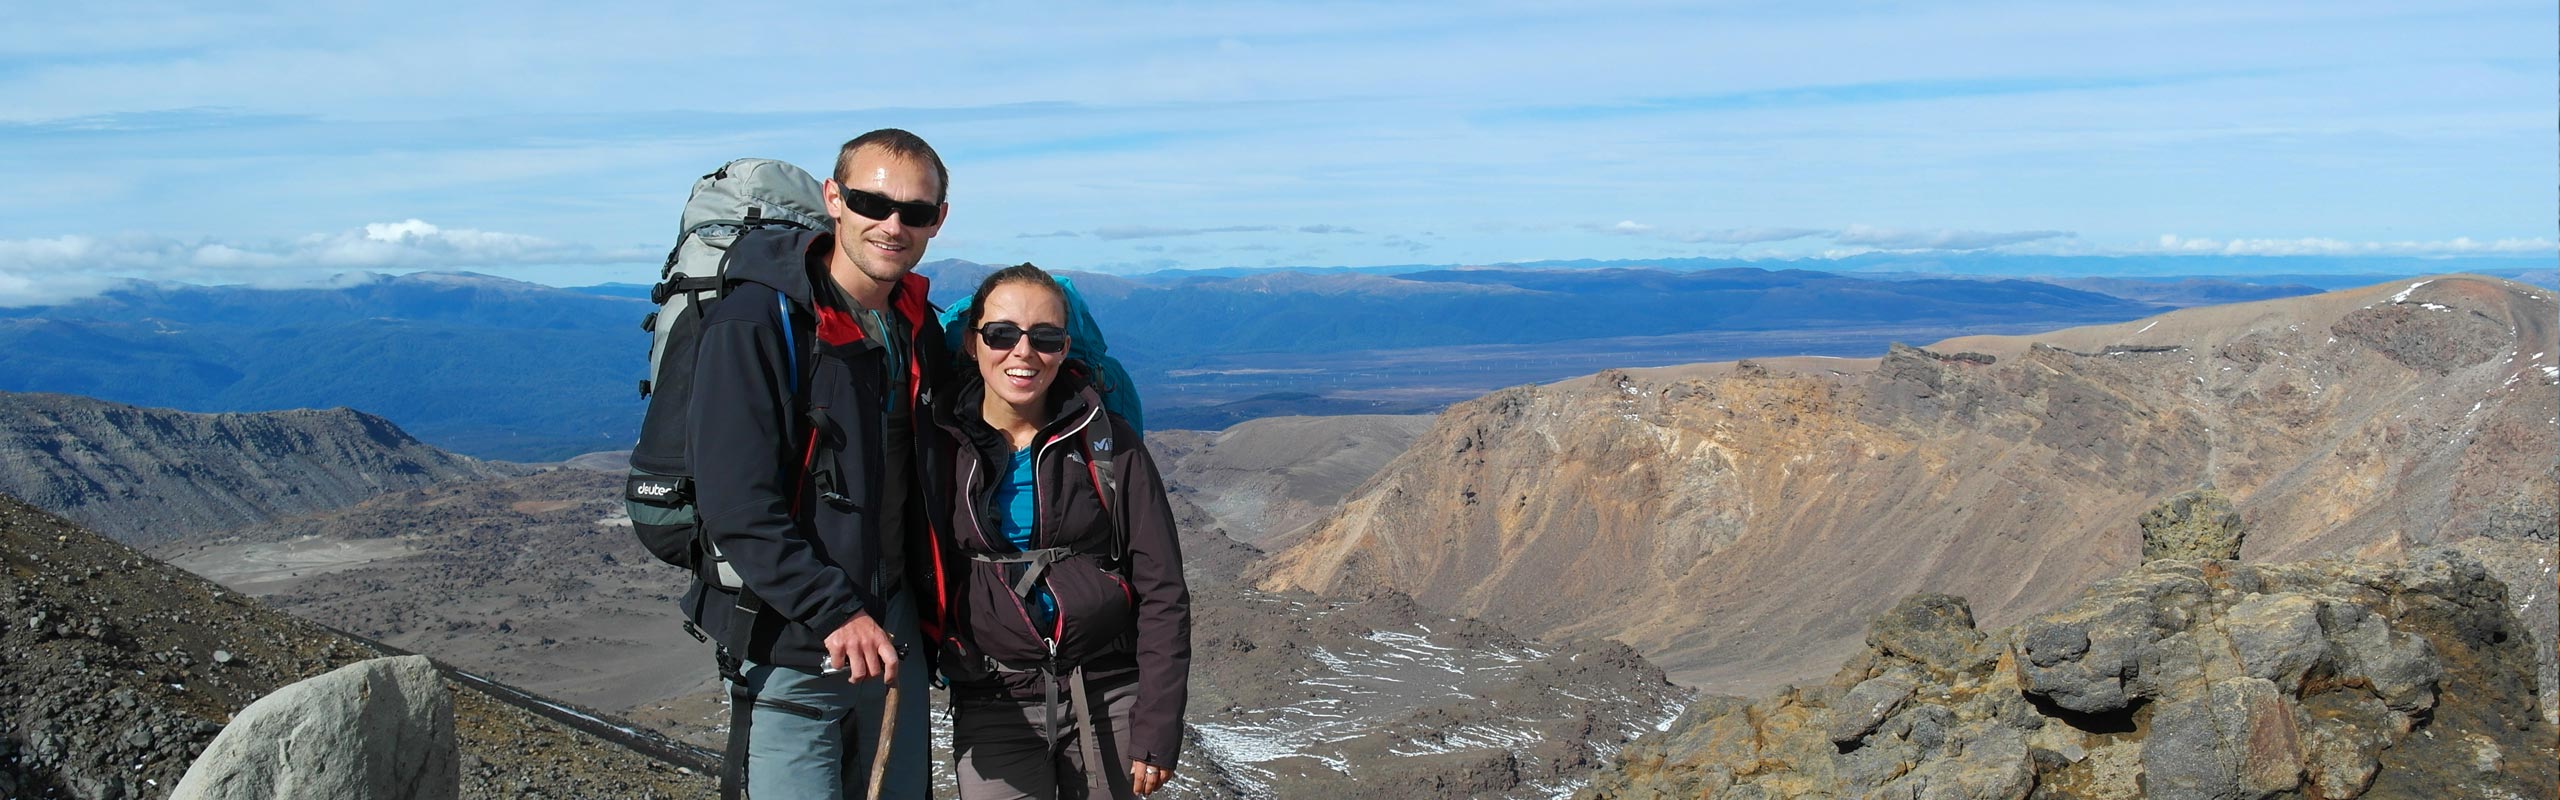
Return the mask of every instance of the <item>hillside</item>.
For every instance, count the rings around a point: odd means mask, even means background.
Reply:
[[[2560,437],[2560,309],[2547,291],[2495,279],[2454,276],[2255,303],[2184,310],[2139,321],[2026,336],[1960,338],[1869,359],[1783,359],[1603,373],[1557,384],[1510,388],[1458,406],[1295,546],[1272,557],[1256,576],[1263,588],[1354,594],[1393,587],[1432,607],[1497,619],[1533,635],[1603,635],[1632,644],[1688,684],[1746,694],[1825,671],[1856,648],[1861,624],[1902,595],[1936,591],[1968,597],[1988,624],[2007,625],[2137,561],[2136,515],[2176,492],[2208,484],[2235,498],[2253,531],[2244,554],[2251,561],[2337,555],[2386,560],[2420,544],[2463,547],[2514,586],[2520,614],[2545,641],[2553,636],[2554,440]]]
[[[383,653],[370,645],[293,617],[10,498],[0,497],[0,572],[8,577],[0,601],[0,720],[0,796],[92,798],[162,797],[233,713],[278,687]],[[700,797],[714,789],[698,770],[640,755],[634,745],[672,753],[667,742],[583,719],[574,727],[509,702],[516,693],[448,675],[453,690],[464,797]]]
[[[201,414],[131,406],[66,395],[0,392],[0,493],[15,496],[129,543],[159,542],[348,505],[378,494],[459,479],[515,474],[522,468],[456,456],[424,445],[384,419],[344,408],[239,414]]]
[[[1168,430],[1149,433],[1148,442],[1175,493],[1206,510],[1225,535],[1256,548],[1271,549],[1316,520],[1401,452],[1432,424],[1430,416],[1341,416],[1333,417],[1271,417],[1243,422],[1218,432]]]

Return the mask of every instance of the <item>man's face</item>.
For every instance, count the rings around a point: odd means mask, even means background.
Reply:
[[[840,256],[854,264],[865,276],[882,283],[895,283],[922,259],[928,241],[937,234],[948,205],[938,204],[935,223],[926,227],[905,224],[907,215],[891,210],[884,219],[871,219],[849,208],[842,189],[864,192],[901,204],[913,203],[934,204],[941,188],[930,163],[904,157],[878,147],[864,147],[853,154],[841,185],[833,178],[825,183],[827,207],[835,225],[836,244]]]

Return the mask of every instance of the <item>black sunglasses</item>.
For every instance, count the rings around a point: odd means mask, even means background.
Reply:
[[[1005,321],[986,322],[975,329],[987,347],[996,351],[1009,351],[1027,335],[1035,352],[1046,354],[1054,354],[1064,351],[1068,345],[1068,335],[1065,329],[1054,325],[1037,325],[1027,330],[1014,323]]]
[[[894,211],[905,225],[911,227],[931,227],[940,221],[942,212],[939,204],[928,202],[904,202],[849,187],[840,187],[840,194],[848,209],[865,218],[875,220],[886,220]]]

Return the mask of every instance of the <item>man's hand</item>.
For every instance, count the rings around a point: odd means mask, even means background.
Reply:
[[[824,645],[831,663],[844,668],[848,682],[857,684],[875,677],[893,685],[897,673],[898,655],[890,637],[866,611],[855,614],[842,626],[826,637]]]
[[[1173,778],[1174,770],[1156,767],[1140,761],[1132,760],[1130,769],[1132,789],[1136,793],[1142,795],[1151,794]]]

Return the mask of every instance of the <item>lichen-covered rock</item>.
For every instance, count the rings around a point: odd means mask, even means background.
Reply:
[[[1729,698],[1702,702],[1667,731],[1631,746],[1577,798],[1748,797],[2092,799],[2446,797],[2463,798],[2549,797],[2560,790],[2560,752],[2536,696],[2534,640],[2510,611],[2504,587],[2460,551],[2428,548],[2399,565],[2332,562],[2263,566],[2212,560],[2152,562],[2090,588],[2076,603],[1989,634],[1997,669],[1933,670],[1906,641],[1914,609],[1951,607],[1944,599],[1917,596],[1877,621],[1870,650],[1852,659],[1824,689],[1792,689],[1757,703]]]
[[[2142,694],[2143,660],[2147,654],[2155,659],[2180,657],[2185,651],[2165,651],[2155,645],[2185,629],[2192,619],[2191,608],[2205,600],[2211,591],[2200,569],[2183,562],[2172,562],[2100,583],[2080,602],[2062,610],[2037,617],[2010,630],[2008,637],[2019,677],[2029,695],[2079,713],[2109,713],[2123,710]]]
[[[1918,678],[1906,669],[1889,674],[1873,677],[1859,683],[1832,706],[1833,715],[1827,731],[1830,739],[1836,743],[1852,742],[1862,738],[1901,706],[1917,685]]]
[[[1977,630],[1971,608],[1963,597],[1931,593],[1907,597],[1875,621],[1867,639],[1869,646],[1885,655],[1910,660],[1944,676],[1988,666],[1995,653],[1984,651],[1985,636]]]
[[[2146,562],[2163,559],[2238,559],[2247,530],[2229,498],[2210,488],[2187,491],[2144,514],[2139,522],[2143,535],[2143,558]]]
[[[2149,797],[2158,800],[2226,800],[2263,797],[2298,787],[2303,770],[2299,734],[2292,708],[2282,701],[2273,683],[2260,678],[2240,677],[2212,683],[2202,694],[2166,701],[2154,714],[2141,751]]]

